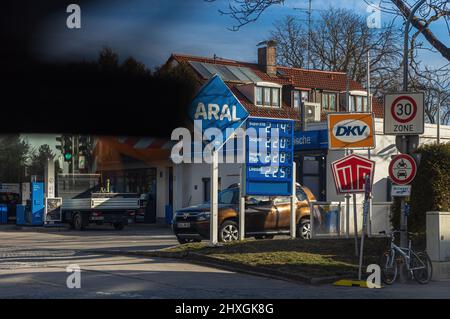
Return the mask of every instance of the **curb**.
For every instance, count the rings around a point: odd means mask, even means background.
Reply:
[[[280,280],[305,283],[314,285],[332,283],[340,279],[344,278],[343,276],[311,277],[305,275],[288,273],[265,267],[247,265],[238,263],[231,261],[227,261],[212,257],[190,252],[167,252],[155,250],[156,251],[131,251],[109,250],[89,250],[89,252],[93,253],[117,255],[150,257],[180,259],[188,261],[199,265],[208,266],[230,271],[242,273]]]

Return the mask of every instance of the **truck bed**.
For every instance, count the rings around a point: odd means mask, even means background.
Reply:
[[[90,198],[68,199],[64,199],[62,203],[62,210],[93,210],[97,209],[102,210],[131,210],[140,208],[139,198],[121,198],[113,197],[111,198]]]

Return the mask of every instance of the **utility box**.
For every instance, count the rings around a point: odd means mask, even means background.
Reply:
[[[8,220],[8,208],[6,204],[0,204],[0,224],[6,224]]]
[[[427,251],[432,261],[450,261],[450,212],[427,212],[426,218],[427,244]]]
[[[427,252],[433,264],[433,280],[450,280],[450,212],[427,212],[426,219],[426,232]]]

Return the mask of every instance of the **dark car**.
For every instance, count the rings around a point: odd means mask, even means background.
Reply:
[[[279,196],[246,196],[246,210],[245,215],[246,237],[254,237],[258,239],[267,238],[273,238],[274,235],[289,233],[290,225],[290,198]],[[209,239],[210,231],[209,221],[210,219],[210,203],[205,203],[181,209],[176,212],[173,222],[173,230],[179,242],[184,243]],[[232,186],[220,192],[218,198],[219,205],[218,210],[219,240],[225,242],[237,240],[239,232],[238,226],[239,204],[239,186]],[[296,212],[297,230],[298,236],[308,240],[311,236],[310,213],[309,202],[315,199],[311,191],[306,187],[297,185],[297,208]]]

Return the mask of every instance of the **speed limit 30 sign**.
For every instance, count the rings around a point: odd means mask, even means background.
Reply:
[[[419,92],[417,93],[402,93],[386,94],[384,98],[384,134],[397,135],[416,135],[424,133],[424,92]]]

